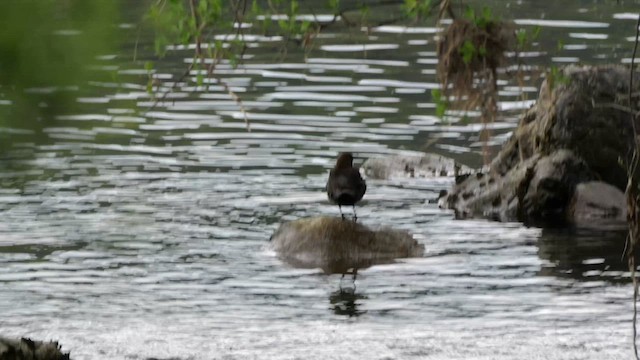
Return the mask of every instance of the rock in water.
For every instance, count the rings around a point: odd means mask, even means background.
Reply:
[[[403,152],[398,154],[383,156],[375,156],[366,160],[362,167],[367,177],[387,180],[409,178],[428,178],[457,176],[457,175],[470,173],[473,171],[466,166],[455,162],[455,160],[444,157],[440,155],[434,154],[415,152]]]
[[[0,337],[0,359],[5,360],[69,360],[70,358],[68,353],[63,353],[58,343],[54,342],[33,341],[33,340],[27,338],[15,339]]]
[[[627,211],[625,194],[615,187],[606,183],[598,181],[579,183],[574,193],[573,199],[571,200],[569,210],[574,222],[582,227],[599,227],[605,223],[609,225],[616,222],[626,228]]]
[[[315,217],[301,219],[282,224],[275,232],[271,239],[273,248],[282,260],[295,267],[310,268],[320,268],[326,273],[345,273],[351,268],[360,269],[377,264],[391,263],[395,258],[420,257],[424,252],[424,246],[418,243],[408,232],[389,228],[371,229],[361,224],[335,217]]]
[[[619,162],[627,163],[632,153],[636,135],[627,110],[629,75],[629,69],[621,66],[570,66],[562,70],[566,81],[552,88],[546,82],[542,84],[537,104],[523,114],[517,127],[496,158],[492,161],[489,171],[471,176],[453,187],[439,202],[442,207],[453,209],[458,218],[481,217],[504,221],[521,221],[532,225],[550,226],[578,224],[588,218],[599,217],[604,220],[618,221],[624,214],[620,209],[626,207],[626,203],[612,204],[610,199],[623,199],[622,193],[626,185],[626,170]],[[640,92],[640,73],[636,73],[633,92]],[[601,191],[606,188],[609,198],[590,193]],[[636,96],[634,108],[640,107]],[[594,181],[604,183],[595,186]],[[588,186],[579,186],[586,183],[593,183]]]

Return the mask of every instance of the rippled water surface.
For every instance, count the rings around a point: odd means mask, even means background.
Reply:
[[[624,231],[542,230],[516,224],[457,220],[431,202],[453,179],[368,180],[368,191],[357,213],[364,225],[383,224],[410,231],[425,247],[426,255],[360,271],[355,291],[340,291],[340,276],[288,267],[268,248],[268,239],[281,222],[310,216],[338,214],[338,209],[328,203],[322,188],[337,151],[354,151],[359,163],[371,155],[415,151],[437,152],[474,166],[482,164],[482,148],[476,114],[449,113],[445,122],[437,117],[430,90],[436,88],[434,27],[384,26],[366,34],[339,28],[327,31],[306,58],[298,48],[290,47],[287,57],[277,57],[278,39],[260,35],[251,40],[244,64],[236,68],[224,63],[216,67],[218,78],[198,87],[193,74],[176,85],[174,91],[156,104],[146,90],[146,71],[119,60],[128,56],[104,57],[104,69],[119,69],[120,83],[93,82],[78,97],[84,112],[64,115],[45,130],[45,139],[25,138],[14,145],[11,165],[4,163],[0,178],[0,328],[2,335],[58,340],[74,359],[605,359],[631,358],[631,289],[623,260]],[[527,65],[628,62],[638,2],[584,2],[572,4],[532,1],[510,2],[506,9],[520,27],[542,26],[542,38],[556,53],[531,52],[526,58]],[[492,137],[486,148],[494,153],[516,125],[519,112],[530,105],[538,90],[501,80],[501,117],[490,126]],[[158,66],[157,79],[161,92],[172,87],[190,60],[190,50],[175,46]],[[239,105],[227,89],[243,99]]]

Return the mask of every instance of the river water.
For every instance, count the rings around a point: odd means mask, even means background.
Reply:
[[[292,268],[278,260],[267,244],[270,236],[281,222],[305,217],[338,214],[338,209],[327,202],[323,187],[337,151],[354,151],[358,163],[373,155],[428,150],[475,166],[481,165],[483,147],[476,118],[450,113],[445,122],[437,117],[430,90],[436,87],[434,27],[418,25],[375,28],[368,35],[352,29],[329,28],[308,55],[291,45],[286,56],[275,55],[279,39],[261,35],[252,40],[243,65],[236,69],[225,63],[217,66],[218,79],[198,88],[190,77],[155,106],[146,89],[146,73],[140,60],[133,67],[128,60],[135,35],[122,54],[102,58],[104,71],[117,71],[121,83],[93,82],[77,97],[83,111],[64,115],[45,130],[46,140],[15,142],[12,167],[0,175],[0,335],[58,340],[74,359],[624,359],[632,357],[632,290],[622,256],[626,234],[618,229],[546,230],[509,223],[454,220],[450,212],[438,209],[432,201],[453,179],[368,180],[368,191],[357,212],[361,223],[407,229],[426,249],[425,256],[360,270],[354,291],[340,291],[340,275],[324,275],[320,270]],[[524,27],[541,26],[547,52],[532,51],[527,54],[527,65],[578,63],[628,63],[638,2],[583,1],[577,4],[529,1],[493,2]],[[493,125],[488,150],[494,152],[517,124],[518,114],[537,96],[534,85],[520,90],[515,83],[505,80],[500,83],[501,116]],[[167,89],[186,67],[192,52],[177,47],[157,65],[157,83]],[[243,100],[239,107],[221,81]],[[246,132],[245,113],[252,131]]]

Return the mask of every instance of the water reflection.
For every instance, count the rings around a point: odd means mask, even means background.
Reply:
[[[361,300],[365,300],[369,297],[356,293],[355,283],[353,287],[340,287],[340,289],[332,292],[329,298],[329,302],[334,313],[340,316],[357,317],[367,313],[367,310],[360,310],[359,308]]]
[[[623,226],[618,228],[602,230],[594,229],[545,229],[537,243],[539,257],[549,262],[540,269],[540,275],[549,276],[567,277],[572,279],[589,281],[602,280],[611,282],[628,283],[628,271],[625,248],[628,232]]]

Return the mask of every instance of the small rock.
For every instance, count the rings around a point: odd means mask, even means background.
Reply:
[[[624,226],[627,214],[625,194],[616,187],[600,181],[592,181],[590,182],[582,183],[577,186],[571,201],[570,211],[571,217],[576,224],[587,226],[597,223],[605,218],[607,222],[619,222]]]
[[[453,160],[439,155],[424,153],[403,153],[399,154],[386,156],[378,156],[367,159],[362,166],[367,177],[377,179],[416,178],[450,177],[465,173],[469,173],[473,170],[465,166],[457,163]]]

